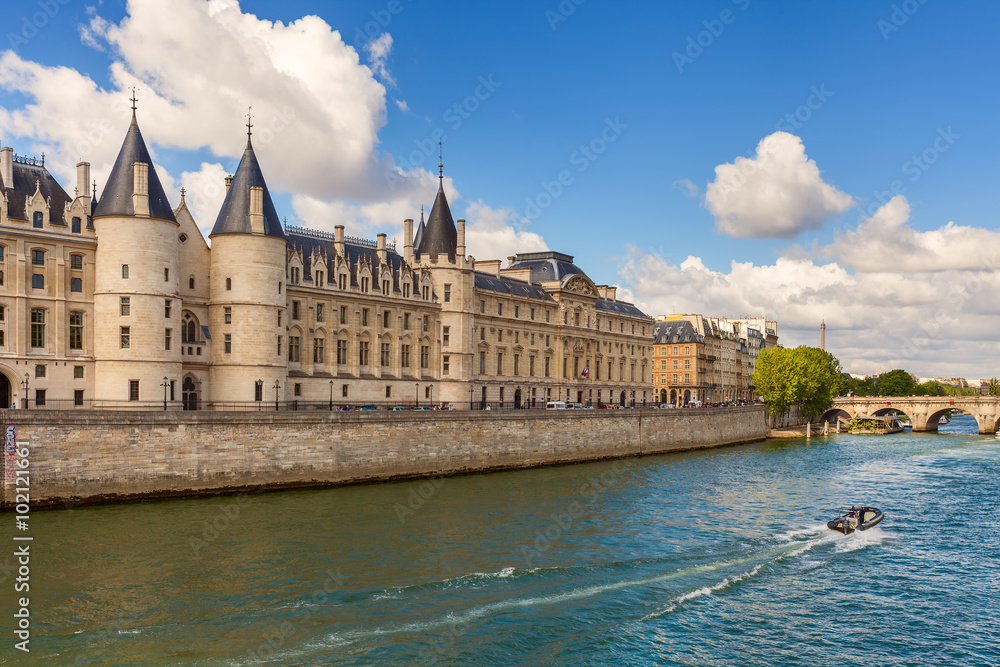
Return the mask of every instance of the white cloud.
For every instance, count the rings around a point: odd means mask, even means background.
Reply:
[[[523,229],[513,208],[507,207],[496,209],[490,207],[481,200],[468,203],[465,215],[467,220],[466,235],[467,253],[480,260],[495,259],[504,259],[517,253],[547,250],[548,246],[540,235]]]
[[[405,100],[395,99],[394,97],[393,101],[400,110],[404,112],[409,112],[410,110],[408,104]]]
[[[940,228],[923,232],[916,231],[909,224],[911,209],[905,197],[898,195],[862,222],[856,230],[842,233],[836,236],[833,243],[823,249],[825,254],[860,272],[926,272],[956,270],[979,270],[996,271],[1000,266],[1000,232],[948,223]]]
[[[381,77],[388,84],[395,86],[395,82],[388,70],[387,65],[387,61],[391,51],[393,39],[389,33],[382,33],[379,37],[368,42],[364,47],[364,49],[368,55],[370,65],[373,71]]]
[[[10,50],[0,55],[0,86],[28,97],[30,103],[16,110],[0,108],[0,135],[32,139],[31,151],[45,154],[62,181],[73,181],[74,166],[80,158],[90,161],[99,186],[108,175],[128,125],[130,85],[139,87],[139,122],[150,149],[198,150],[208,148],[232,172],[244,148],[245,114],[253,106],[254,144],[272,190],[294,192],[329,201],[343,197],[361,202],[380,201],[412,192],[425,184],[430,174],[421,169],[398,172],[391,157],[378,153],[378,133],[386,121],[386,90],[343,37],[318,16],[308,16],[286,24],[243,13],[235,0],[177,0],[167,3],[150,0],[130,0],[127,15],[120,23],[106,21],[95,11],[80,36],[87,43],[106,50],[110,57],[108,89],[100,87],[88,76],[68,67],[51,67],[24,60]],[[387,59],[392,38],[380,38],[370,52],[377,63]],[[391,193],[385,176],[396,173]]]
[[[923,375],[966,376],[994,375],[1000,370],[992,366],[1000,354],[995,332],[1000,328],[1000,303],[992,296],[1000,290],[1000,271],[986,266],[948,269],[935,265],[933,256],[928,266],[900,269],[889,258],[882,271],[854,271],[838,261],[818,262],[800,254],[780,256],[772,265],[734,262],[724,271],[709,269],[700,258],[691,256],[679,264],[633,247],[620,272],[626,287],[648,314],[697,313],[721,316],[766,316],[778,320],[780,341],[785,346],[818,345],[820,321],[827,323],[827,348],[842,361],[845,370],[868,373],[900,367]],[[887,257],[879,248],[872,255]]]
[[[687,197],[697,197],[700,193],[699,187],[689,179],[679,179],[681,180],[674,181],[672,185],[676,189],[680,191]]]
[[[760,141],[754,158],[737,157],[734,162],[720,165],[715,168],[716,179],[706,187],[705,204],[715,217],[718,230],[732,237],[791,238],[804,231],[820,228],[826,220],[841,213],[855,203],[852,198],[823,181],[815,161],[808,159],[800,137],[784,132],[776,132]]]
[[[220,163],[210,163],[202,162],[199,171],[190,172],[186,171],[181,174],[180,181],[185,190],[185,201],[206,240],[213,227],[226,194],[225,177],[230,173]]]

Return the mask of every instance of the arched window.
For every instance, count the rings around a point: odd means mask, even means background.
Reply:
[[[123,264],[125,265],[122,265],[122,278],[124,279],[128,279],[129,277],[129,267],[127,264]]]
[[[195,279],[193,276],[189,277],[189,289],[194,289],[195,287]]]
[[[226,278],[226,291],[230,291],[232,286],[232,282],[231,278]]]
[[[193,320],[189,320],[186,324],[185,337],[186,342],[197,342],[197,325]]]

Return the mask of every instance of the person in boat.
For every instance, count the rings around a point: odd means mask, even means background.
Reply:
[[[859,526],[864,522],[865,510],[864,506],[859,506],[857,514],[858,522]]]

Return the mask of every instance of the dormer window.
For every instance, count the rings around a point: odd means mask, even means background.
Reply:
[[[300,269],[297,267],[291,267],[290,271],[291,277],[291,284],[298,284],[300,281]]]
[[[43,228],[43,212],[34,212],[33,217],[33,228]]]
[[[360,283],[361,291],[367,293],[369,290],[369,278],[365,277],[362,277]]]
[[[390,290],[390,281],[386,280],[385,279],[382,283],[382,292],[385,296],[385,294],[389,294]]]
[[[81,217],[73,217],[72,220],[71,229],[72,233],[77,234],[81,233]]]
[[[347,290],[347,276],[344,272],[338,275],[338,288],[341,290]]]

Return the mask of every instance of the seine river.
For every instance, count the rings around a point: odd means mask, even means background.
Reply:
[[[421,664],[462,665],[1000,665],[1000,440],[975,434],[974,420],[960,416],[936,435],[847,436],[779,441],[656,457],[406,483],[75,509],[34,514],[31,605],[34,622],[30,655],[14,652],[9,614],[0,659],[8,664],[63,665],[398,665]],[[887,515],[880,528],[844,537],[825,528],[836,507],[856,503],[881,507]],[[13,583],[4,579],[6,610]]]

